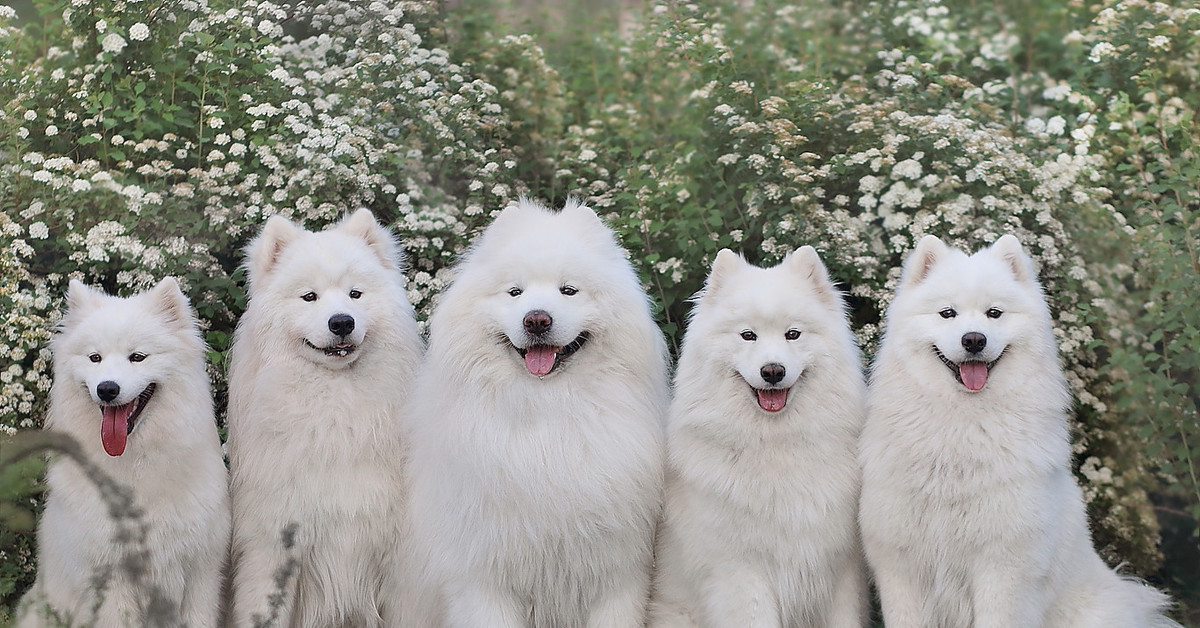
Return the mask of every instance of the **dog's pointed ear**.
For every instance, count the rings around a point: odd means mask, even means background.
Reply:
[[[106,295],[76,279],[72,278],[69,282],[66,298],[68,311],[76,313],[88,310]]]
[[[603,224],[603,222],[593,209],[574,197],[569,197],[563,207],[561,213],[574,216],[581,220],[588,221],[593,221],[597,223]]]
[[[702,293],[698,296],[702,298],[710,296],[717,292],[725,281],[729,274],[739,267],[745,264],[743,258],[728,248],[722,248],[717,254],[714,259]]]
[[[349,235],[360,238],[365,241],[373,252],[381,261],[385,267],[395,270],[403,270],[403,251],[393,232],[379,223],[368,208],[361,208],[346,217],[337,225],[337,229]]]
[[[814,291],[821,303],[830,308],[842,308],[842,295],[830,278],[827,270],[814,247],[805,245],[788,255],[782,263],[794,273],[813,285]]]
[[[165,277],[148,292],[149,296],[165,319],[172,325],[179,328],[190,329],[194,326],[195,321],[189,300],[183,293],[175,277]]]
[[[936,262],[948,252],[947,246],[937,237],[933,235],[926,235],[918,243],[915,249],[905,261],[902,272],[900,286],[902,287],[919,284],[926,278]]]
[[[1018,239],[1013,234],[1006,234],[1000,238],[989,248],[989,252],[1002,259],[1012,271],[1017,280],[1024,283],[1037,283],[1037,273],[1031,258],[1024,250]]]
[[[282,253],[293,240],[302,233],[303,229],[283,216],[275,215],[270,217],[259,234],[248,246],[246,250],[246,264],[248,277],[251,282],[269,274],[277,263]]]

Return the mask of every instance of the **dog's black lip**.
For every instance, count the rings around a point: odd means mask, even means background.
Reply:
[[[324,352],[328,356],[334,356],[343,351],[345,353],[338,357],[344,357],[356,351],[358,346],[350,343],[335,345],[328,347],[318,347],[305,338],[303,341],[305,345],[315,350]]]
[[[955,363],[944,355],[936,345],[932,345],[932,349],[935,354],[947,367],[953,374],[957,382],[962,384],[960,370],[960,364],[972,362],[984,362],[981,360],[965,360],[961,363]],[[1007,346],[993,361],[986,363],[986,367],[989,373],[992,369],[1006,353]]]
[[[580,333],[572,342],[566,345],[562,346],[556,354],[555,362],[549,373],[555,372],[564,361],[579,350],[585,344],[590,340],[591,336],[590,332],[585,331]],[[516,345],[509,338],[508,342],[517,352],[524,359],[530,347],[538,347],[555,346],[544,343],[539,343],[535,342],[528,347],[523,348]]]
[[[131,434],[135,428],[139,417],[156,390],[157,384],[152,382],[133,400],[136,404],[133,410],[127,419],[127,435]],[[101,403],[102,407],[117,405],[118,404]]]

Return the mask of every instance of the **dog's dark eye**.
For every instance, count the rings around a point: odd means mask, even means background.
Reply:
[[[801,333],[799,330],[791,329],[785,333],[785,339],[791,341],[796,340],[800,337]]]
[[[356,289],[354,290],[349,291],[349,297],[352,299],[358,299],[362,296],[362,292]]]
[[[517,297],[521,295],[523,291],[520,288],[514,287],[508,290],[508,294],[512,297]]]
[[[560,288],[560,293],[566,296],[573,296],[578,293],[578,289],[573,286],[569,285],[565,285]]]
[[[746,341],[754,341],[757,339],[757,335],[753,331],[746,330],[740,333],[741,338]]]
[[[991,308],[986,311],[986,316],[992,319],[996,319],[1000,318],[1003,312],[997,308]]]
[[[305,293],[301,297],[304,301],[308,302],[312,302],[317,300],[317,293],[310,291]]]
[[[88,357],[92,363],[98,363],[102,361],[101,355],[97,353],[91,353]]]
[[[134,352],[128,356],[129,361],[137,363],[137,362],[141,362],[146,359],[147,355],[139,352]]]
[[[957,317],[957,312],[952,308],[945,308],[939,311],[939,315],[944,319],[949,319]]]

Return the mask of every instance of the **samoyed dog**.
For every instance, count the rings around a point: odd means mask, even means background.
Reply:
[[[1083,498],[1071,472],[1068,419],[1071,397],[1059,361],[1050,315],[1031,260],[1013,235],[1006,235],[972,256],[948,247],[935,236],[926,236],[906,261],[897,293],[887,312],[885,334],[870,377],[867,421],[861,442],[860,460],[864,471],[860,517],[865,551],[878,587],[887,628],[993,626],[1067,628],[1124,628],[1177,626],[1161,614],[1167,600],[1161,593],[1109,570],[1092,547]]]
[[[266,621],[278,627],[401,626],[397,605],[380,593],[402,547],[403,465],[407,454],[399,416],[423,347],[402,280],[402,252],[392,233],[363,208],[323,232],[309,232],[284,218],[273,216],[247,250],[248,306],[236,329],[229,373],[230,403],[228,420],[233,514],[233,625],[244,628]]]
[[[867,616],[867,579],[858,536],[857,517],[860,473],[856,457],[858,439],[865,416],[865,389],[858,350],[847,321],[843,300],[814,249],[806,245],[769,270],[752,266],[728,249],[719,252],[689,322],[678,366],[668,428],[668,465],[664,519],[659,531],[651,627],[863,627]]]
[[[438,606],[431,624],[467,628],[630,628],[644,625],[652,558],[652,533],[660,511],[664,459],[663,424],[669,397],[665,343],[652,318],[648,300],[614,235],[590,209],[571,200],[557,213],[524,199],[500,212],[466,256],[432,314],[428,354],[412,397],[412,511],[415,541],[426,553],[422,578],[430,589],[425,598]]]
[[[37,534],[39,570],[36,583],[26,598],[21,627],[92,625],[108,628],[149,625],[217,626],[222,609],[221,594],[230,533],[230,515],[226,474],[205,365],[205,348],[189,303],[174,278],[165,278],[149,291],[129,298],[112,297],[72,280],[67,293],[67,310],[52,341],[54,380],[45,428],[74,437],[90,470],[61,455],[51,461],[46,478],[48,497]],[[96,471],[128,489],[129,504],[116,494],[102,495]]]

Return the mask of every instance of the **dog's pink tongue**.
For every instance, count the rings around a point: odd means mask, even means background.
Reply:
[[[987,364],[983,362],[972,361],[970,362],[964,362],[959,365],[959,371],[960,377],[965,387],[972,391],[978,391],[984,388],[988,377],[988,373]]]
[[[134,408],[135,402],[119,406],[101,406],[103,415],[102,428],[102,440],[105,451],[111,456],[121,456],[125,450],[127,438],[127,420]]]
[[[761,390],[757,390],[758,401],[761,408],[769,412],[777,412],[783,409],[786,404],[788,389],[779,389]]]
[[[548,346],[532,346],[527,351],[525,355],[525,362],[529,372],[537,376],[543,376],[549,373],[553,368],[555,363],[558,347]]]

